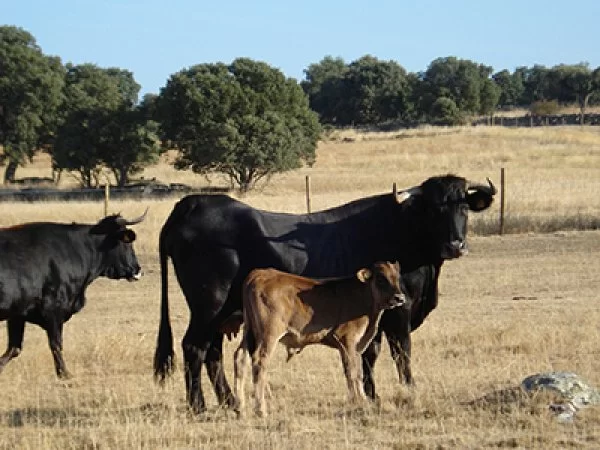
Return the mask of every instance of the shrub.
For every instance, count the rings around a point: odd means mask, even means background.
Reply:
[[[430,112],[432,123],[436,125],[458,125],[463,123],[463,118],[458,107],[454,101],[447,97],[438,97],[431,107],[431,112]]]
[[[534,115],[541,115],[539,116],[557,114],[560,109],[560,105],[559,105],[557,100],[541,100],[535,102],[531,104],[530,108],[530,112]]]

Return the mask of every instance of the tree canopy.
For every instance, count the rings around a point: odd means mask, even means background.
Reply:
[[[59,58],[44,55],[31,34],[23,29],[12,26],[0,26],[0,143],[4,149],[4,159],[8,160],[8,167],[5,173],[5,181],[12,181],[17,167],[28,161],[38,149],[51,142],[52,134],[58,120],[57,112],[62,100],[64,77],[63,67]]]
[[[67,64],[63,121],[56,131],[56,140],[51,152],[55,170],[66,170],[78,174],[78,179],[83,186],[91,187],[99,184],[99,176],[103,166],[109,167],[120,186],[127,183],[129,175],[140,171],[144,165],[157,161],[160,149],[156,124],[149,122],[140,106],[136,105],[140,87],[130,71],[116,68],[102,68],[90,63],[78,65]]]
[[[311,64],[305,73],[307,79],[302,82],[302,87],[309,97],[311,108],[318,112],[322,122],[340,125],[360,125],[373,124],[391,120],[407,119],[412,109],[408,101],[410,84],[405,69],[394,61],[382,61],[370,55],[366,55],[346,65],[341,58],[326,57],[317,64]]]
[[[250,189],[260,180],[267,178],[276,173],[297,168],[303,163],[312,164],[320,131],[317,115],[309,108],[307,97],[294,79],[287,78],[278,70],[264,63],[245,58],[238,58],[228,65],[222,63],[197,65],[172,75],[156,100],[156,114],[166,138],[181,151],[175,165],[179,169],[189,168],[198,173],[220,172],[227,175],[232,183],[244,191]]]

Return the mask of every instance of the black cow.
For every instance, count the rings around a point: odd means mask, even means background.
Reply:
[[[12,358],[17,357],[21,353],[26,322],[37,324],[46,331],[57,374],[59,378],[68,378],[69,374],[62,356],[62,325],[85,305],[85,290],[97,277],[102,276],[112,279],[126,279],[133,282],[141,277],[141,271],[132,244],[136,236],[127,226],[141,222],[145,217],[145,213],[138,218],[128,221],[118,215],[107,216],[94,225],[52,223],[48,222],[30,223],[0,229],[0,320],[7,320],[8,340],[7,350],[0,358],[0,373]]]
[[[269,267],[313,278],[347,276],[378,260],[398,260],[402,268],[404,282],[411,301],[404,307],[384,313],[380,326],[388,338],[401,376],[410,382],[410,331],[418,327],[437,303],[437,282],[441,265],[445,259],[457,258],[467,252],[466,238],[468,210],[480,211],[489,207],[496,192],[493,185],[475,185],[460,177],[448,175],[428,179],[420,185],[406,190],[401,196],[396,192],[361,199],[321,212],[297,215],[259,211],[224,195],[194,195],[186,197],[177,204],[161,230],[159,245],[162,283],[161,318],[154,364],[155,375],[160,382],[172,371],[174,355],[167,297],[167,257],[172,259],[176,275],[191,312],[189,325],[182,342],[185,364],[184,368],[188,403],[195,412],[202,411],[205,407],[200,381],[201,365],[205,364],[220,403],[232,406],[234,401],[223,371],[222,358],[223,331],[230,331],[230,318],[241,310],[241,283],[252,269]],[[381,342],[381,333],[363,355],[365,392],[371,397],[375,397],[372,370]]]

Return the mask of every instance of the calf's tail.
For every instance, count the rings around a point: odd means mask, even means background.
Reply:
[[[154,358],[154,376],[156,381],[160,383],[164,382],[165,378],[172,374],[175,366],[173,343],[173,337],[169,314],[168,297],[168,256],[164,244],[164,240],[161,235],[159,246],[161,281],[161,309],[160,322],[157,341],[157,345]]]

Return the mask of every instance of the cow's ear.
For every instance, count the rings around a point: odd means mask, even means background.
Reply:
[[[133,242],[136,238],[136,235],[134,231],[130,229],[126,229],[121,232],[120,240],[125,243],[129,243]]]
[[[467,200],[470,210],[477,212],[481,211],[488,208],[491,204],[493,200],[493,196],[479,190],[474,192],[467,195]]]
[[[360,282],[366,283],[371,277],[372,273],[369,269],[365,268],[358,270],[357,274],[356,275]]]

